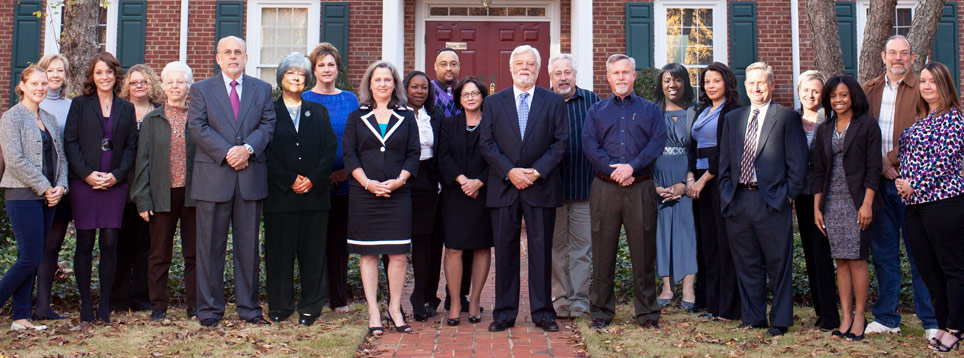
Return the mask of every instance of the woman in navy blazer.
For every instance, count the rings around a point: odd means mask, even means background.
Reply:
[[[864,316],[870,283],[867,261],[871,236],[870,224],[873,216],[875,192],[878,188],[882,162],[879,150],[881,146],[881,135],[877,122],[868,114],[869,104],[858,82],[850,76],[837,76],[827,81],[822,90],[821,99],[825,112],[830,114],[828,119],[817,128],[813,156],[814,164],[813,171],[814,213],[816,225],[828,238],[831,248],[831,256],[836,260],[838,289],[843,315],[838,329],[831,335],[861,341],[866,324]]]
[[[73,99],[66,121],[64,134],[65,150],[68,162],[70,186],[70,201],[77,231],[77,250],[74,260],[75,275],[81,295],[81,322],[94,322],[93,304],[90,289],[92,262],[92,253],[96,230],[100,229],[100,254],[99,273],[101,290],[97,319],[109,324],[109,299],[116,269],[116,250],[123,212],[128,196],[128,176],[135,160],[137,140],[137,126],[134,107],[131,103],[118,97],[123,76],[120,65],[111,53],[100,52],[91,59],[86,71],[83,95]]]

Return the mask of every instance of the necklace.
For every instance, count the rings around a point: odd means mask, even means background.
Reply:
[[[479,125],[471,126],[466,125],[466,130],[469,132],[473,132],[478,129]]]

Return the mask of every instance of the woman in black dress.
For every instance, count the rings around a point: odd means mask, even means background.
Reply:
[[[413,112],[402,106],[405,102],[397,70],[389,62],[379,61],[368,66],[359,89],[360,108],[349,115],[343,137],[343,145],[345,168],[350,175],[348,246],[350,252],[360,254],[360,270],[369,313],[369,331],[377,336],[383,333],[377,299],[378,273],[378,254],[389,254],[388,280],[389,284],[389,319],[399,333],[412,333],[401,312],[401,297],[407,264],[406,257],[411,245],[412,203],[410,187],[404,184],[417,172],[420,150],[417,124]]]
[[[469,311],[469,322],[476,323],[481,321],[480,295],[488,275],[493,243],[492,227],[489,212],[485,205],[485,180],[488,176],[488,164],[480,154],[477,129],[481,118],[482,105],[488,88],[478,79],[471,77],[459,81],[454,90],[455,106],[463,112],[443,121],[439,137],[438,158],[443,187],[441,195],[442,220],[445,236],[445,269],[450,297],[458,297],[461,287],[463,249],[474,251]],[[447,321],[448,326],[458,325],[461,302],[452,299]]]

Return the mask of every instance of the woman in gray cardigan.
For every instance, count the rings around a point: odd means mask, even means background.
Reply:
[[[30,66],[22,72],[21,80],[16,89],[17,94],[24,99],[4,113],[0,119],[0,141],[5,167],[0,184],[4,192],[8,216],[14,231],[18,252],[18,259],[6,272],[0,282],[0,307],[9,297],[13,298],[13,320],[11,330],[31,329],[42,330],[47,328],[27,321],[31,314],[31,297],[36,270],[42,257],[44,240],[53,220],[56,205],[67,191],[67,166],[60,133],[56,119],[49,113],[40,109],[39,104],[47,95],[47,76],[44,70],[36,66]]]
[[[191,198],[191,178],[194,160],[195,147],[187,126],[187,97],[193,81],[192,69],[182,62],[171,62],[165,66],[161,74],[162,87],[168,99],[164,105],[146,114],[140,126],[140,134],[132,184],[130,194],[141,218],[149,224],[150,247],[148,261],[148,282],[152,321],[165,319],[170,298],[168,288],[168,275],[172,260],[173,239],[179,220],[181,224],[181,248],[185,263],[184,278],[187,318],[196,316],[196,275],[195,271],[196,233],[196,217],[195,202]]]

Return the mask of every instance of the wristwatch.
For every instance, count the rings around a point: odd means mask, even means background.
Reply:
[[[254,151],[253,147],[248,144],[245,144],[243,145],[246,151],[249,155],[254,155]]]
[[[540,178],[541,176],[541,175],[534,167],[532,170],[534,175],[535,175],[536,178]]]

